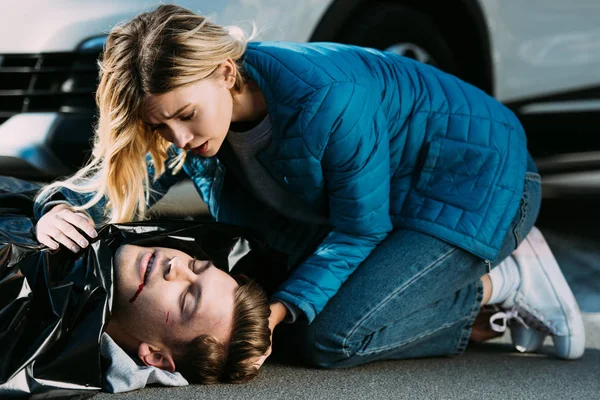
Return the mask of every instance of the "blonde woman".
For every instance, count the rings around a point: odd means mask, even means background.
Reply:
[[[549,261],[523,274],[519,263],[499,263],[513,252],[531,231],[540,207],[540,178],[527,150],[525,133],[514,114],[494,99],[469,84],[429,66],[393,54],[337,44],[249,43],[237,28],[223,28],[183,8],[166,4],[111,30],[103,56],[97,98],[99,118],[91,162],[71,179],[48,186],[39,196],[37,238],[49,247],[65,246],[75,251],[89,243],[75,227],[94,236],[93,221],[125,222],[146,217],[148,207],[184,176],[190,177],[216,221],[251,227],[263,233],[270,245],[289,254],[294,271],[271,298],[270,330],[284,320],[297,323],[293,333],[309,363],[327,367],[355,365],[375,360],[462,353],[466,347],[472,324],[482,304],[498,304],[501,320],[529,321],[529,328],[514,324],[513,339],[519,350],[535,351],[548,333],[554,337],[558,357],[577,358],[583,353],[584,339],[577,306],[541,235],[528,242],[542,246]]]

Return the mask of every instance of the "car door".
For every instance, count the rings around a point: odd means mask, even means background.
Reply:
[[[588,172],[600,166],[600,142],[598,134],[600,119],[600,4],[597,0],[479,0],[487,19],[492,43],[494,66],[494,95],[508,105],[518,114],[524,125],[529,139],[529,146],[541,169],[548,176],[547,183],[552,184],[552,175],[583,171]],[[594,179],[587,179],[587,185],[596,186]]]

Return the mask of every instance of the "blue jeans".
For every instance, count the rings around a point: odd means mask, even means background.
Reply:
[[[487,273],[488,266],[481,258],[427,234],[401,229],[393,232],[388,237],[349,278],[310,325],[300,322],[291,325],[279,324],[274,335],[274,353],[320,367],[350,367],[378,360],[403,359],[458,354],[466,349],[474,321],[480,309],[483,292],[480,278]],[[521,205],[506,236],[499,255],[491,264],[496,264],[512,253],[532,228],[538,215],[541,201],[540,176],[535,172],[527,172]],[[536,171],[533,164],[529,171]]]

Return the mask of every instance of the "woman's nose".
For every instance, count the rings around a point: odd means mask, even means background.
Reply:
[[[181,130],[179,131],[174,133],[173,138],[173,144],[177,147],[181,149],[184,149],[191,142],[193,138],[193,134],[192,133],[188,131]]]

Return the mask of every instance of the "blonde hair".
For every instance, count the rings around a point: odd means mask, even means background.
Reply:
[[[84,204],[76,206],[74,210],[85,210],[94,206],[106,196],[107,202],[104,212],[105,220],[112,223],[125,222],[146,218],[150,187],[146,156],[149,152],[155,170],[154,179],[158,179],[165,171],[165,164],[170,143],[152,131],[141,121],[142,104],[147,96],[161,94],[214,76],[219,66],[229,58],[237,63],[244,53],[249,40],[239,27],[221,27],[185,8],[173,5],[162,5],[152,11],[140,14],[130,21],[115,27],[110,31],[102,58],[99,62],[100,80],[96,96],[99,118],[95,132],[92,156],[88,164],[71,177],[63,181],[57,181],[45,187],[38,196],[40,200],[63,188],[82,194],[91,194]],[[186,154],[183,150],[173,163],[168,166],[175,174],[182,167]],[[240,91],[244,82],[242,68],[238,65],[234,90]]]

